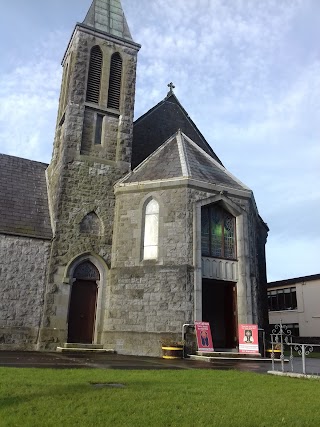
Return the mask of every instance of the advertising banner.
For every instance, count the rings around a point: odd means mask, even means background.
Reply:
[[[198,350],[201,351],[213,352],[214,351],[213,346],[210,325],[208,322],[195,322],[195,326],[197,338]]]
[[[259,353],[258,332],[258,327],[257,325],[247,324],[242,324],[240,325],[239,326],[239,352],[242,353]]]

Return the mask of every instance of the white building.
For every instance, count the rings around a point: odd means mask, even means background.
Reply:
[[[271,326],[279,324],[280,321],[290,329],[294,335],[302,337],[320,337],[320,274],[303,277],[295,278],[268,283],[268,296],[269,322]]]

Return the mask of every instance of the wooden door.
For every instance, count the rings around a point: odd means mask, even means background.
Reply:
[[[71,298],[69,310],[68,337],[68,342],[73,343],[93,343],[95,320],[96,305],[97,293],[97,285],[95,281],[81,280],[76,280],[72,287]]]
[[[236,284],[229,284],[225,286],[225,319],[226,341],[226,348],[236,348],[238,340],[237,337],[237,299]]]

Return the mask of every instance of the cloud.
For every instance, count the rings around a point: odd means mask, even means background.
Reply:
[[[15,67],[9,72],[0,75],[0,152],[48,162],[51,155],[59,92],[61,77],[61,68],[58,61],[54,60],[50,54],[52,49],[57,49],[65,35],[61,33],[48,34],[47,39],[32,52],[31,59],[22,64],[17,58]]]
[[[320,62],[317,42],[320,36],[318,21],[319,7],[317,0],[174,0],[139,0],[138,4],[129,0],[122,1],[134,39],[142,44],[138,62],[135,116],[140,116],[166,96],[168,83],[172,80],[176,87],[175,92],[185,108],[225,165],[232,173],[254,190],[260,213],[270,226],[268,246],[268,269],[272,280],[315,272],[311,267],[319,264],[319,229],[317,216],[320,209],[318,183],[320,179],[318,161],[320,154],[319,138],[320,88]],[[36,40],[45,40],[34,48],[21,42],[21,57],[10,55],[0,78],[0,151],[20,156],[49,162],[51,153],[60,87],[61,69],[59,63],[70,36],[70,30],[63,32],[40,33]],[[57,10],[62,2],[57,0]]]

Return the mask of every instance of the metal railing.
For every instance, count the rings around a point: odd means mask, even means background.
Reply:
[[[301,368],[303,376],[307,374],[306,363],[306,358],[313,352],[315,347],[320,347],[320,344],[299,343],[293,342],[293,338],[289,329],[284,325],[280,319],[280,323],[273,328],[271,335],[271,351],[272,371],[276,371],[275,367],[275,363],[276,355],[280,353],[281,370],[284,374],[285,370],[285,364],[288,360],[285,359],[285,350],[287,346],[289,353],[289,357],[290,369],[293,374],[295,371],[295,362],[294,351],[296,351],[299,357],[301,355],[302,366]],[[320,375],[318,371],[315,375]],[[319,368],[320,370],[320,363]]]

